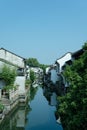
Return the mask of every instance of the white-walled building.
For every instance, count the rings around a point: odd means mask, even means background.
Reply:
[[[25,62],[24,61],[25,59],[24,58],[17,55],[3,48],[1,48],[0,51],[0,61],[4,62],[5,63],[12,64],[10,65],[16,66],[20,68],[24,68],[25,66]]]
[[[48,74],[50,69],[50,67],[47,67],[46,70],[46,72],[44,73]]]
[[[66,62],[72,59],[72,55],[71,52],[69,52],[67,53],[57,60],[56,62],[58,65],[58,70],[57,68],[58,73],[61,73],[62,72],[62,68]]]
[[[60,80],[60,74],[62,77],[62,73],[61,72],[63,71],[63,67],[67,61],[71,60],[72,56],[70,52],[67,53],[63,56],[57,60],[56,59],[55,65],[54,63],[51,67],[47,68],[46,73],[50,72],[50,79],[54,85],[55,84],[56,84],[57,81]]]
[[[35,81],[36,83],[40,82],[40,81],[43,76],[43,70],[41,68],[37,67],[30,67],[30,71],[31,70],[34,72],[35,76]]]
[[[9,100],[10,98],[11,102],[14,102],[15,98],[16,98],[20,95],[24,97],[22,98],[24,98],[26,90],[25,89],[25,79],[26,81],[25,74],[25,59],[24,58],[17,55],[3,48],[1,48],[0,51],[0,71],[1,69],[4,65],[10,66],[8,67],[13,68],[15,68],[17,72],[16,80],[15,81],[14,85],[16,85],[18,87],[16,91],[12,90],[11,92],[10,90],[9,96]],[[0,82],[0,100],[3,96],[2,93],[4,85],[2,87],[2,80],[0,80],[1,84]]]

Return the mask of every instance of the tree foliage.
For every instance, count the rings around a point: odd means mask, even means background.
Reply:
[[[3,79],[5,81],[6,85],[13,85],[16,77],[16,70],[11,68],[8,66],[4,65],[1,69],[0,75],[0,79]]]
[[[36,77],[35,76],[34,71],[30,70],[30,79],[32,84],[34,82]]]
[[[45,74],[45,71],[48,66],[49,65],[39,64],[39,67],[44,70],[43,71]]]
[[[37,59],[35,58],[30,58],[26,60],[26,64],[30,66],[31,67],[39,67],[39,63]]]
[[[43,71],[44,73],[47,66],[48,68],[48,65],[42,64],[40,64],[36,58],[30,58],[26,59],[26,64],[30,66],[31,67],[38,67],[42,69],[43,69]]]
[[[4,107],[4,106],[0,101],[0,113],[3,111]]]
[[[67,81],[68,82],[70,83],[69,90],[69,91],[65,96],[58,98],[58,99],[60,103],[60,105],[58,107],[57,115],[58,113],[61,117],[61,120],[64,130],[86,130],[87,128],[87,43],[85,43],[83,47],[84,51],[84,52],[78,60],[75,60],[71,66],[66,66],[66,68],[64,72],[64,76],[66,77]]]

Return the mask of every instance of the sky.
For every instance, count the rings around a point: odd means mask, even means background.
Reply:
[[[27,58],[37,58],[38,61],[42,64],[51,64],[55,63],[55,61],[66,53],[69,52],[74,52],[82,48],[82,47],[87,40],[87,0],[0,0],[0,48],[2,47],[22,57]]]

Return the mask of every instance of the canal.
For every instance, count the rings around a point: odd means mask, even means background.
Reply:
[[[47,95],[46,94],[46,93],[44,94],[44,92],[42,88],[40,87],[38,87],[33,89],[32,88],[30,98],[27,104],[25,105],[27,106],[19,105],[12,114],[11,112],[10,115],[6,117],[5,121],[3,121],[3,122],[0,126],[0,130],[63,130],[62,126],[56,122],[55,113],[56,108],[55,104],[56,106],[55,96],[56,96],[54,92],[49,99],[50,99],[49,101],[48,98],[43,95]],[[49,98],[49,95],[48,96]]]

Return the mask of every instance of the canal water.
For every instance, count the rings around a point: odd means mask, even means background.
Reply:
[[[55,100],[55,96],[56,96],[54,92],[53,95],[52,94],[50,100],[46,100],[48,99],[44,96],[43,91],[44,90],[40,87],[39,87],[37,88],[32,89],[31,95],[28,104],[26,104],[26,107],[24,106],[23,105],[18,107],[14,112],[15,113],[10,114],[0,126],[0,130],[63,130],[62,126],[56,122],[55,114],[56,106],[55,108],[56,103]],[[52,97],[52,101],[51,99]]]

